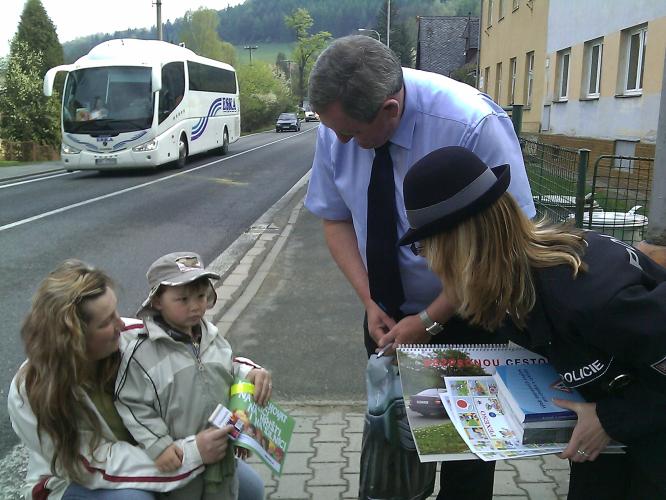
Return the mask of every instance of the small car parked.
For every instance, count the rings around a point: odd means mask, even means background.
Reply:
[[[276,132],[280,132],[285,130],[300,131],[301,127],[299,118],[296,113],[281,113],[278,118],[276,124]]]
[[[446,392],[446,388],[429,388],[431,389],[426,389],[410,397],[409,406],[411,410],[419,413],[425,416],[446,416],[446,411],[439,396],[439,392]]]

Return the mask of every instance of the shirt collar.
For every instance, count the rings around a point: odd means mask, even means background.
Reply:
[[[398,127],[389,141],[405,149],[411,149],[413,140],[413,136],[415,127],[418,107],[416,87],[407,79],[403,68],[404,102],[404,109]]]

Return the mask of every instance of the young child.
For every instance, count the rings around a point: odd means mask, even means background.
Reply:
[[[255,401],[264,406],[271,394],[271,376],[267,371],[245,358],[234,358],[229,344],[212,323],[203,318],[206,310],[215,304],[217,296],[210,280],[221,278],[218,274],[205,270],[200,256],[192,252],[177,252],[160,257],[150,267],[146,274],[151,291],[136,315],[144,320],[144,326],[129,343],[124,352],[116,383],[116,406],[127,428],[136,440],[154,460],[159,470],[172,470],[180,465],[182,453],[174,441],[194,434],[206,428],[208,419],[218,403],[228,406],[231,385],[235,377],[244,377],[255,384]],[[221,462],[207,466],[206,472],[185,487],[170,494],[170,498],[198,499],[203,498],[237,498],[239,494],[235,459],[230,447]],[[263,498],[263,485],[258,475],[240,459],[237,474],[241,477],[240,498]],[[229,446],[226,438],[219,446]]]

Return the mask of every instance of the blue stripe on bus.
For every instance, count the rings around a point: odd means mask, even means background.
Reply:
[[[113,151],[115,151],[119,149],[128,143],[136,140],[146,134],[147,134],[147,131],[142,131],[136,135],[124,141],[117,143],[113,146]]]
[[[212,103],[210,107],[206,116],[199,119],[199,121],[193,126],[191,136],[192,142],[202,136],[205,131],[210,117],[215,116],[219,112],[222,107],[222,99],[217,97]]]

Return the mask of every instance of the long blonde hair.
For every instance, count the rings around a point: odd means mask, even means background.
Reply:
[[[431,268],[443,281],[446,295],[458,309],[458,314],[472,323],[492,331],[500,326],[508,313],[519,328],[524,328],[527,316],[534,306],[536,298],[536,291],[531,269],[549,267],[563,264],[571,266],[574,278],[580,270],[586,270],[582,258],[586,245],[581,231],[571,227],[548,224],[543,220],[535,224],[526,217],[510,194],[505,193],[490,207],[466,220],[451,230],[426,239],[424,243],[424,254]]]
[[[80,261],[71,259],[62,263],[43,280],[33,298],[31,308],[21,328],[21,334],[28,359],[19,376],[19,383],[24,382],[28,400],[37,420],[37,433],[46,432],[53,441],[54,450],[50,468],[55,476],[65,474],[74,481],[81,481],[83,471],[79,458],[81,444],[80,427],[92,429],[91,449],[95,449],[99,443],[102,427],[94,411],[82,402],[81,389],[112,391],[119,362],[119,352],[96,363],[88,358],[86,335],[89,318],[86,313],[85,304],[103,295],[114,284],[106,274]]]

